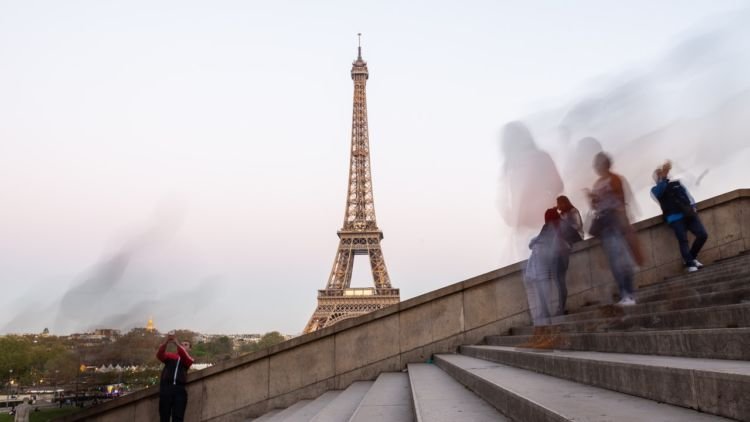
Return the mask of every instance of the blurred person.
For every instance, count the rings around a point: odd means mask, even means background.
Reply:
[[[684,264],[688,272],[693,272],[704,266],[697,259],[698,254],[705,243],[708,235],[697,213],[697,209],[693,198],[685,187],[677,180],[669,180],[669,173],[672,167],[671,161],[667,161],[653,172],[653,177],[656,184],[651,190],[652,196],[660,205],[664,219],[674,232],[677,240]],[[691,232],[695,237],[693,244],[689,246],[687,232]]]
[[[565,148],[567,152],[562,174],[565,181],[565,191],[572,202],[579,205],[582,215],[586,215],[588,211],[588,199],[583,191],[590,186],[590,180],[595,175],[591,167],[594,157],[603,150],[599,141],[593,137],[584,137],[573,144],[572,142]]]
[[[21,404],[20,404],[15,407],[15,411],[14,422],[29,422],[32,406],[28,403],[29,399],[28,398],[24,398]]]
[[[528,127],[522,122],[514,121],[504,125],[501,141],[502,164],[499,197],[500,212],[505,224],[513,230],[513,259],[522,259],[529,238],[543,222],[541,216],[563,190],[563,183],[554,162],[548,153],[538,148]]]
[[[558,259],[562,250],[569,248],[566,242],[562,239],[560,231],[560,215],[556,208],[550,208],[544,212],[544,224],[540,232],[529,244],[531,251],[524,273],[524,282],[532,321],[535,326],[549,324],[549,319],[552,315],[551,310],[558,306],[551,292],[554,284],[558,284],[557,280],[558,274]]]
[[[566,276],[569,264],[571,248],[573,244],[583,239],[583,225],[581,215],[577,208],[575,208],[567,196],[562,195],[557,198],[557,203],[556,208],[559,213],[560,219],[559,229],[561,240],[566,243],[565,247],[561,247],[557,259],[557,273],[555,278],[558,288],[558,306],[557,315],[563,315],[566,311],[567,291]]]
[[[633,282],[636,263],[641,264],[642,256],[635,233],[630,224],[627,214],[627,202],[626,198],[627,182],[622,176],[611,171],[612,161],[608,154],[601,152],[594,157],[594,170],[599,176],[592,189],[587,192],[595,215],[594,220],[591,225],[590,234],[601,239],[603,249],[608,259],[612,273],[619,287],[620,293],[620,300],[617,305],[627,306],[635,305]]]
[[[164,363],[160,381],[159,408],[160,422],[183,422],[185,411],[187,403],[187,391],[185,387],[187,380],[187,371],[194,361],[189,354],[192,345],[190,341],[178,341],[174,334],[168,334],[167,338],[160,346],[157,352],[156,356],[158,360]],[[167,346],[172,342],[176,347],[177,353],[166,352]]]

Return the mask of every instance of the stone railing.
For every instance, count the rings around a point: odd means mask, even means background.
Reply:
[[[312,399],[328,390],[345,388],[354,381],[374,379],[381,372],[403,370],[408,362],[425,362],[433,353],[453,352],[458,345],[476,343],[487,335],[504,333],[512,326],[529,324],[526,296],[522,284],[522,268],[525,263],[521,262],[428,293],[361,317],[343,321],[333,326],[282,343],[265,350],[223,362],[210,368],[190,374],[187,387],[189,396],[186,421],[241,421],[275,408],[286,407],[301,399]],[[710,235],[701,255],[701,261],[708,263],[750,250],[750,188],[730,192],[699,203],[700,215]],[[575,245],[568,274],[569,309],[596,303],[608,303],[617,289],[598,241],[590,239]],[[635,224],[647,261],[636,278],[639,286],[651,284],[683,270],[674,235],[658,216]],[[62,420],[125,421],[158,421],[158,388],[150,388],[85,410]]]

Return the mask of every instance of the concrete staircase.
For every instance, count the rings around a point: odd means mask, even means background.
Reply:
[[[513,327],[507,335],[485,337],[483,344],[460,346],[455,354],[437,354],[431,363],[408,364],[406,372],[380,374],[374,381],[356,382],[343,391],[330,391],[314,400],[303,400],[286,409],[272,410],[254,421],[391,421],[527,421],[712,421],[731,420],[750,421],[750,255],[741,255],[712,264],[696,273],[680,275],[638,291],[638,304],[630,307],[604,306],[582,308],[575,313],[555,318],[552,325],[541,327]]]

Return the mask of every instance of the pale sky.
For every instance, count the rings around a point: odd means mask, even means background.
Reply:
[[[65,1],[0,1],[0,284],[0,332],[37,332],[48,326],[56,335],[107,325],[127,328],[153,317],[159,330],[185,328],[209,333],[300,332],[315,308],[317,290],[325,286],[338,243],[346,192],[353,87],[349,72],[356,55],[356,33],[362,32],[363,55],[371,70],[367,88],[374,190],[378,223],[385,236],[382,245],[391,280],[404,300],[510,263],[503,239],[508,231],[498,215],[499,133],[505,122],[561,109],[610,77],[645,71],[695,34],[740,16],[746,23],[748,1],[507,1],[437,2]],[[704,194],[747,185],[746,171],[712,186]],[[354,274],[355,286],[373,285],[361,259]],[[77,286],[79,295],[65,304],[63,294]],[[746,88],[744,79],[729,89],[727,96]],[[554,154],[552,140],[538,140]],[[129,258],[110,263],[125,250]]]

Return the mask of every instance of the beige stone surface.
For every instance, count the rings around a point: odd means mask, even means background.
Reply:
[[[670,277],[680,273],[684,271],[685,269],[683,261],[681,257],[678,257],[657,267],[658,277],[662,281]]]
[[[659,266],[673,261],[682,259],[680,253],[677,241],[673,231],[668,226],[664,225],[654,229],[652,232],[653,250],[653,255],[655,260],[655,264]]]
[[[462,333],[458,335],[448,338],[444,339],[428,344],[423,347],[424,353],[426,355],[427,359],[422,360],[421,362],[426,362],[433,354],[440,353],[455,353],[460,345],[465,343],[465,338]]]
[[[722,258],[721,257],[720,249],[717,245],[717,247],[709,248],[704,247],[701,251],[699,255],[699,260],[705,264],[709,264]],[[750,248],[745,248],[746,250]]]
[[[430,354],[426,346],[421,346],[414,349],[400,353],[399,358],[400,358],[399,367],[405,367],[409,363],[419,363],[426,362],[430,358]]]
[[[285,392],[276,396],[272,396],[264,402],[266,405],[266,411],[276,408],[285,408],[295,403],[300,400],[307,399],[313,399],[325,392],[331,390],[336,389],[335,377],[331,377],[320,381],[315,382],[293,390]]]
[[[649,269],[654,267],[659,264],[655,261],[654,248],[654,244],[652,238],[653,229],[643,230],[644,231],[637,232],[637,237],[642,253],[644,260],[641,266],[642,269]]]
[[[593,287],[608,283],[614,283],[614,281],[607,258],[600,246],[587,250],[589,257],[589,265],[591,281],[591,286]]]
[[[497,305],[498,300],[497,295],[503,293],[497,291],[497,283],[490,282],[465,290],[463,295],[464,323],[465,329],[470,329],[484,325],[497,319],[498,310]]]
[[[112,422],[131,421],[135,421],[135,413],[137,406],[136,404],[126,407],[122,407],[102,415],[96,417],[96,422]],[[147,419],[141,419],[147,422],[155,422],[159,421],[158,408],[154,415],[144,415]]]
[[[402,369],[399,355],[396,354],[392,356],[376,362],[361,366],[347,372],[337,374],[335,381],[335,389],[346,389],[353,381],[361,381],[374,380],[380,373],[400,371]]]
[[[638,272],[635,277],[635,284],[636,288],[644,287],[658,282],[660,281],[658,268],[649,268],[649,269]]]
[[[225,372],[203,381],[203,405],[201,410],[202,420],[226,413],[228,409],[238,409],[269,398],[269,357],[230,371]]]
[[[711,209],[703,210],[699,211],[699,216],[709,236],[705,245],[704,244],[704,249],[716,248],[719,243],[719,237],[715,235],[717,232],[716,228],[717,222],[715,218],[715,209]],[[730,204],[719,205],[722,206],[726,206]]]
[[[335,374],[341,374],[378,361],[394,356],[399,355],[399,314],[394,314],[378,320],[373,321],[357,329],[340,332],[335,335]]]
[[[269,365],[270,371],[269,375],[268,396],[273,397],[334,376],[334,338],[330,336],[271,356]],[[363,330],[351,330],[355,332],[360,332]]]
[[[740,225],[742,229],[742,237],[746,240],[750,240],[750,198],[745,198],[740,201],[737,201],[736,206],[740,208],[739,217]]]
[[[572,254],[570,258],[568,270],[566,278],[569,295],[570,295],[589,289],[592,285],[592,275],[590,269],[590,258],[588,250],[584,250],[577,253]]]
[[[434,315],[432,307],[429,303],[422,306],[408,309],[399,313],[399,346],[401,352],[407,352],[432,341],[432,328]]]
[[[520,312],[526,311],[528,307],[527,297],[523,283],[523,275],[520,271],[506,277],[494,283],[496,292],[495,294],[497,314],[490,322],[502,319]]]
[[[709,232],[709,240],[713,236],[719,245],[724,245],[735,241],[741,238],[742,233],[740,207],[730,203],[722,205],[712,209],[713,217],[717,224],[712,228],[713,232]]]
[[[431,341],[436,342],[458,334],[464,331],[464,318],[463,297],[463,293],[458,293],[433,301],[430,306],[431,330]],[[401,328],[404,328],[402,324]]]
[[[156,397],[151,397],[145,400],[138,401],[134,407],[134,421],[151,421],[155,422],[159,420],[158,409],[158,396]],[[195,415],[189,416],[186,408],[186,421],[195,421],[200,420],[198,411]]]
[[[476,344],[482,341],[485,336],[496,334],[507,333],[511,327],[530,325],[530,317],[528,311],[524,311],[500,320],[494,321],[483,326],[468,330],[463,333],[464,339],[464,344]]]
[[[728,258],[736,256],[744,250],[745,244],[745,239],[737,239],[729,243],[719,246],[720,254],[721,259]]]

